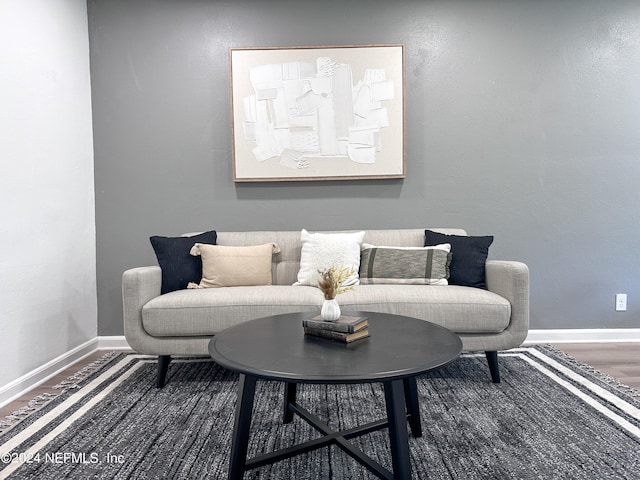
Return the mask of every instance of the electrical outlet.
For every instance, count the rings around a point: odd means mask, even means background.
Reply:
[[[615,295],[615,310],[618,311],[626,311],[627,309],[627,294],[620,293]]]

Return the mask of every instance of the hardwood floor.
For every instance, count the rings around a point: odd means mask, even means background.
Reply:
[[[633,343],[589,343],[567,344],[553,344],[554,347],[570,355],[577,360],[590,365],[602,372],[610,375],[624,384],[634,388],[640,390],[640,343],[637,342]]]
[[[579,361],[590,365],[597,369],[614,377],[624,384],[640,390],[640,343],[586,343],[566,344],[553,344],[555,348],[567,353]],[[47,381],[43,384],[26,393],[16,400],[0,408],[0,419],[27,405],[31,399],[46,392],[57,393],[52,387],[76,372],[84,366],[101,357],[107,351],[97,351]]]

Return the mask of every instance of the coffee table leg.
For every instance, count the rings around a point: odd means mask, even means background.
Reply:
[[[413,436],[417,438],[422,436],[421,424],[419,406],[417,388],[417,382],[415,377],[404,379],[404,391],[407,413],[409,416],[409,423]]]
[[[408,441],[407,422],[405,405],[403,380],[395,380],[384,382],[384,388],[387,414],[388,418],[393,470],[394,479],[411,479],[411,470]]]
[[[296,397],[297,384],[293,383],[285,382],[284,400],[283,423],[290,423],[293,419],[293,413],[288,407],[290,403],[295,403]]]
[[[240,374],[239,378],[238,395],[235,413],[234,428],[230,463],[228,475],[228,480],[241,480],[244,475],[249,437],[254,397],[257,378],[252,376]]]

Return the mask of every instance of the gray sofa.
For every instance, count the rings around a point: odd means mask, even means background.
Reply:
[[[163,387],[171,356],[208,356],[208,343],[212,336],[231,326],[259,317],[301,311],[319,313],[324,297],[318,288],[311,286],[294,286],[300,266],[301,240],[299,231],[265,231],[261,232],[217,232],[217,245],[252,246],[275,242],[281,249],[272,259],[272,286],[247,286],[178,290],[161,295],[161,269],[157,266],[134,267],[124,272],[122,282],[124,330],[129,345],[137,352],[159,356],[157,386]],[[521,262],[489,260],[485,263],[487,290],[464,286],[374,284],[360,285],[338,297],[342,310],[385,312],[424,319],[448,328],[460,336],[466,351],[485,351],[492,380],[496,383],[500,381],[497,352],[520,346],[527,336],[529,321],[529,268]],[[425,239],[425,229],[402,229],[398,230],[369,230],[365,232],[364,243],[390,246],[423,247]],[[448,235],[467,235],[462,229],[430,229]]]

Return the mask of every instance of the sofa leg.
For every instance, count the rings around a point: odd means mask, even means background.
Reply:
[[[169,364],[171,360],[171,355],[159,355],[158,360],[157,384],[156,387],[158,388],[162,388],[164,387]]]
[[[500,377],[498,361],[498,351],[487,351],[485,352],[490,372],[493,383],[500,383]]]

